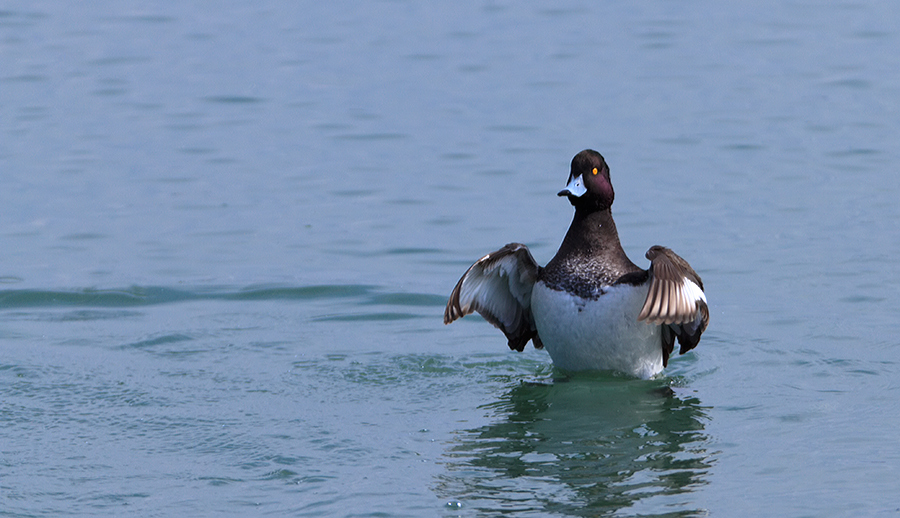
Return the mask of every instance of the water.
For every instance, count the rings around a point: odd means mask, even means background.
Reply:
[[[91,4],[17,2],[0,9],[0,508],[1,516],[246,516],[735,516],[897,516],[900,417],[897,339],[900,165],[895,139],[900,101],[898,15],[892,3],[688,3],[512,5],[494,2],[433,5],[401,1],[361,3]],[[664,378],[644,382],[601,376],[561,377],[543,351],[509,352],[501,333],[473,316],[445,328],[440,317],[449,291],[470,262],[510,241],[526,242],[541,264],[551,258],[571,218],[571,207],[555,195],[565,182],[571,157],[586,146],[600,150],[609,161],[617,194],[614,212],[625,249],[638,264],[651,244],[672,246],[703,276],[711,309],[711,325],[698,349],[671,361]]]

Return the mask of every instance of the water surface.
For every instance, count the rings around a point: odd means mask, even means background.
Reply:
[[[0,394],[0,516],[247,516],[730,516],[742,510],[777,516],[893,516],[900,512],[895,471],[900,464],[897,335],[900,175],[895,135],[900,113],[900,47],[892,4],[856,1],[825,6],[781,1],[738,5],[654,2],[637,5],[369,2],[160,5],[21,3],[0,9]],[[541,264],[551,259],[571,218],[571,207],[557,196],[576,151],[597,148],[610,164],[617,197],[613,210],[625,250],[639,264],[650,245],[667,245],[688,259],[704,280],[711,309],[711,325],[697,350],[673,359],[662,378],[643,382],[597,374],[568,378],[553,370],[545,351],[509,352],[500,333],[475,316],[445,327],[440,318],[449,290],[472,261],[512,240],[527,243]]]

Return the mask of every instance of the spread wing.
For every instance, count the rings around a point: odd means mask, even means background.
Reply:
[[[444,315],[444,323],[448,324],[475,311],[505,334],[511,349],[522,351],[529,340],[534,339],[535,347],[542,347],[538,338],[530,307],[532,290],[540,269],[525,245],[511,242],[499,250],[486,255],[473,264],[460,279],[451,294]]]
[[[709,312],[701,279],[685,260],[667,248],[659,246],[652,246],[645,255],[651,262],[649,273],[649,292],[637,320],[659,325],[666,325],[668,329],[664,333],[664,360],[672,352],[674,341],[673,333],[679,339],[680,355],[696,347],[709,322]]]

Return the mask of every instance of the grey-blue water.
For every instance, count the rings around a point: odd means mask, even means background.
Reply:
[[[900,511],[900,271],[900,152],[900,9],[892,2],[744,2],[397,2],[8,2],[0,8],[0,515],[5,516],[786,516],[897,516]],[[541,264],[552,258],[573,213],[560,197],[572,155],[588,146],[605,154],[617,193],[613,210],[625,249],[639,265],[651,244],[667,245],[689,260],[705,281],[712,324],[696,350],[672,360],[663,377],[645,382],[599,375],[568,378],[555,371],[544,351],[509,352],[502,334],[475,315],[446,327],[440,318],[449,292],[470,262],[512,240],[527,243]]]

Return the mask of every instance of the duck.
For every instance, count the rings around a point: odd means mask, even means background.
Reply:
[[[644,255],[650,262],[649,268],[643,269],[631,261],[622,248],[611,210],[614,194],[609,168],[603,156],[595,150],[585,149],[574,156],[565,188],[557,193],[567,198],[576,212],[555,256],[543,268],[536,262],[527,246],[520,243],[511,243],[480,258],[466,270],[452,291],[445,309],[443,320],[446,325],[475,311],[505,334],[510,349],[521,352],[530,340],[536,349],[546,349],[555,367],[567,372],[605,371],[646,380],[659,375],[667,365],[677,339],[680,355],[696,347],[709,322],[709,310],[701,278],[685,260],[668,248],[654,245]]]

